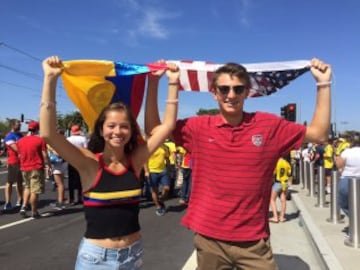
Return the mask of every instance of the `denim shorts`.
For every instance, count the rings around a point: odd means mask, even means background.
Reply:
[[[279,193],[282,192],[282,186],[280,182],[274,182],[272,186],[272,191],[275,192]],[[288,185],[286,182],[286,187],[288,187]]]
[[[80,243],[76,261],[75,270],[83,270],[100,269],[104,270],[108,269],[129,270],[138,270],[142,269],[143,262],[142,258],[143,252],[143,244],[142,240],[139,240],[127,247],[119,249],[113,248],[105,248],[94,244],[85,238],[83,238]]]
[[[156,173],[150,173],[149,179],[150,185],[153,188],[157,188],[160,186],[170,186],[170,180],[168,176],[167,171],[162,171],[164,172]]]

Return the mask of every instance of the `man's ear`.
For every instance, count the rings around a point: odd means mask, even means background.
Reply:
[[[245,99],[249,97],[250,89],[250,87],[247,87],[245,91]]]
[[[215,101],[218,101],[218,94],[217,96],[216,91],[214,88],[211,92],[211,94],[212,94]]]

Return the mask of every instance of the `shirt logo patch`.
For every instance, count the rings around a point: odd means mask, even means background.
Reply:
[[[263,141],[263,139],[262,135],[253,135],[252,138],[252,143],[256,146],[258,147],[262,145]]]

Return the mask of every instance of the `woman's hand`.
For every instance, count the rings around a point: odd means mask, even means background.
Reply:
[[[167,63],[167,67],[166,74],[168,78],[169,83],[177,83],[179,82],[180,72],[179,67],[174,63]]]
[[[63,70],[63,64],[61,60],[58,56],[53,56],[46,58],[42,63],[42,65],[45,77],[52,77],[56,78],[60,76]]]

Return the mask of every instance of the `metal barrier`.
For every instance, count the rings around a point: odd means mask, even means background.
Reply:
[[[291,165],[292,169],[292,184],[299,184],[299,173],[297,169],[298,167],[297,162],[295,159],[294,161]]]
[[[304,162],[304,189],[308,189],[309,183],[309,171],[310,163],[308,162]]]
[[[335,224],[343,223],[344,221],[345,220],[341,219],[339,203],[338,204],[338,199],[339,179],[339,173],[337,170],[333,170],[335,171],[332,171],[331,180],[331,186],[330,205],[330,217],[326,220],[329,222]]]
[[[298,173],[300,181],[300,182],[302,186],[303,189],[305,187],[304,180],[304,163],[302,158],[300,158],[299,161],[299,175]]]
[[[323,166],[319,166],[318,169],[318,173],[317,198],[317,202],[316,207],[320,207],[321,208],[326,207],[325,196],[325,170]]]
[[[360,190],[360,179],[358,178],[351,178],[349,181],[349,234],[350,238],[345,240],[345,245],[350,246],[356,248],[360,248],[360,206],[359,202]]]
[[[315,177],[314,168],[314,164],[312,161],[309,166],[309,187],[308,185],[309,191],[308,196],[313,197],[314,197],[315,193],[314,187],[315,185]]]

